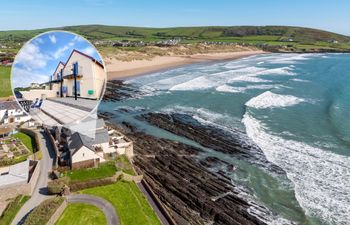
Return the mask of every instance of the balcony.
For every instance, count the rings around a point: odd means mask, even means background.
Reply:
[[[60,75],[61,74],[55,74],[57,75],[53,75],[51,78],[51,83],[59,83],[62,79]]]
[[[63,72],[63,78],[66,79],[73,79],[74,77],[73,70],[73,66],[69,66],[69,67],[64,69]],[[83,67],[79,66],[78,67],[78,72],[77,76],[78,78],[83,76]]]

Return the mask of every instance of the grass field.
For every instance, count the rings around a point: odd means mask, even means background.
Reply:
[[[11,84],[10,75],[11,71],[11,67],[0,66],[0,97],[7,97],[12,95]]]
[[[138,224],[147,225],[161,225],[161,224],[152,208],[150,206],[148,202],[134,182],[127,182],[119,181],[117,183],[105,186],[98,187],[87,189],[82,191],[82,193],[87,194],[94,195],[105,199],[110,202],[114,206],[119,217],[122,225],[134,225]]]
[[[318,49],[325,47],[327,49],[331,48],[338,51],[350,51],[350,37],[343,35],[321,30],[301,27],[283,26],[218,26],[186,27],[156,28],[116,26],[94,25],[82,25],[80,26],[70,26],[59,28],[64,30],[74,32],[82,35],[91,41],[102,40],[123,40],[152,42],[169,39],[181,39],[180,43],[196,43],[204,41],[215,42],[231,42],[256,45],[292,45],[295,50],[303,50],[304,48],[300,49],[298,45],[311,45],[316,47],[307,49]],[[10,46],[7,50],[8,55],[14,56],[20,46],[15,44],[19,42],[25,42],[39,33],[51,30],[57,30],[57,28],[46,28],[48,29],[7,31],[0,31],[0,43]],[[292,38],[291,42],[285,42]]]
[[[135,173],[131,164],[127,157],[125,155],[121,155],[116,158],[116,161],[117,169],[123,171],[123,172],[131,175],[135,175]]]
[[[68,171],[64,173],[64,175],[69,177],[71,182],[79,181],[85,181],[93,179],[99,179],[107,177],[110,177],[114,175],[116,171],[115,162],[113,161],[109,161],[104,163],[103,164],[102,162],[98,168],[78,169],[79,170]]]
[[[77,203],[73,203],[68,205],[59,219],[55,224],[56,225],[68,225],[66,224],[75,225],[103,225],[107,224],[107,221],[103,212],[95,206],[87,204]]]
[[[30,197],[28,196],[19,195],[12,201],[9,204],[2,214],[0,218],[0,224],[3,225],[7,225],[11,224],[12,220],[13,220],[17,213],[20,209],[25,203],[25,202],[29,200]]]
[[[13,137],[19,138],[26,147],[33,153],[34,153],[36,147],[34,146],[36,146],[35,141],[35,139],[28,135],[24,133],[20,132],[17,132],[19,133],[13,134]]]

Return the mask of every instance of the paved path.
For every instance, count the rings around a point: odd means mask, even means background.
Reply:
[[[47,194],[48,172],[52,170],[53,159],[55,156],[54,151],[46,134],[42,130],[42,134],[38,132],[42,145],[42,149],[41,149],[43,157],[40,161],[40,173],[33,193],[31,197],[23,206],[17,214],[13,221],[12,221],[11,225],[15,225],[22,224],[27,216],[31,210],[45,200],[51,197]]]
[[[108,222],[108,225],[118,225],[120,224],[119,219],[114,208],[112,204],[105,200],[101,198],[95,196],[82,194],[73,194],[75,195],[71,195],[67,196],[67,199],[68,203],[84,203],[93,205],[97,207],[103,211],[105,215]]]

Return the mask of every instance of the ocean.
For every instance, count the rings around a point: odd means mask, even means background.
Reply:
[[[249,142],[259,146],[268,160],[285,171],[285,174],[276,174],[252,162],[246,161],[205,148],[199,157],[214,156],[235,165],[236,170],[229,173],[232,180],[244,190],[246,197],[270,209],[275,216],[269,223],[280,224],[291,222],[302,224],[349,224],[350,218],[350,62],[350,54],[264,54],[231,61],[194,64],[129,79],[125,82],[141,92],[123,101],[113,102],[101,102],[100,111],[113,113],[115,122],[126,121],[153,135],[196,145],[191,141],[154,127],[139,119],[137,115],[147,112],[180,113],[189,115],[201,123],[217,127],[235,135],[239,134],[243,143]]]

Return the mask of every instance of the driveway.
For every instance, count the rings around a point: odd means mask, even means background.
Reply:
[[[31,210],[40,204],[40,203],[49,198],[52,197],[47,194],[47,186],[49,178],[48,177],[48,172],[52,170],[52,166],[55,155],[54,151],[49,140],[44,131],[38,132],[38,134],[41,140],[42,145],[42,149],[41,149],[43,157],[40,161],[40,172],[36,186],[31,197],[23,206],[17,214],[13,221],[12,221],[11,225],[15,225],[22,224],[27,216]]]
[[[93,205],[97,207],[103,211],[105,215],[108,222],[108,225],[118,225],[120,224],[119,219],[114,208],[112,204],[105,200],[101,198],[95,196],[82,194],[75,194],[67,196],[67,199],[68,203],[84,203]]]

